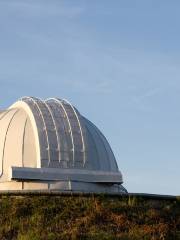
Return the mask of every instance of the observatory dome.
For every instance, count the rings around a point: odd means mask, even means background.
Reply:
[[[66,100],[62,100],[57,98],[51,98],[44,101],[40,99],[32,97],[24,97],[5,110],[0,111],[0,190],[51,190],[83,192],[103,192],[122,193],[126,192],[122,185],[122,175],[118,168],[116,160],[109,144],[104,136],[94,124],[80,114],[78,110],[70,103]]]

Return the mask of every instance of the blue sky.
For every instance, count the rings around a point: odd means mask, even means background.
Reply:
[[[109,140],[118,162],[119,167],[124,177],[124,186],[131,192],[143,192],[169,194],[180,194],[180,79],[180,30],[179,26],[180,20],[180,1],[152,0],[147,1],[141,0],[106,0],[93,0],[89,1],[83,0],[68,0],[64,1],[58,0],[0,0],[0,107],[5,108],[22,96],[28,95],[44,98],[52,96],[56,96],[70,100],[80,111],[84,115],[97,125]]]

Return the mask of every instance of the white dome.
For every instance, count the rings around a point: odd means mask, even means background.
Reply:
[[[31,97],[24,97],[11,106],[9,109],[0,112],[0,190],[36,190],[56,189],[63,191],[68,190],[72,191],[99,192],[120,192],[124,191],[122,185],[122,176],[119,170],[113,153],[109,144],[104,136],[95,125],[80,114],[68,101],[52,98],[45,101]]]

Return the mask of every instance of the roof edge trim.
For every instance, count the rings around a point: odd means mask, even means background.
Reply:
[[[45,181],[49,180],[54,181],[69,181],[69,180],[85,182],[104,183],[114,183],[119,184],[123,183],[122,180],[122,176],[120,172],[115,173],[113,172],[100,171],[77,169],[66,169],[46,168],[36,168],[18,167],[14,167],[14,165],[11,169],[11,179],[18,180],[32,180],[30,181],[36,180],[40,180]]]

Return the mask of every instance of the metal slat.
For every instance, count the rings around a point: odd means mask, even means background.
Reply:
[[[77,144],[77,142],[78,138],[79,138],[77,133],[80,133],[80,137],[82,145],[82,149],[79,150],[79,152],[83,152],[83,167],[85,166],[86,158],[86,152],[84,138],[83,134],[82,129],[81,123],[78,115],[75,109],[72,104],[68,101],[64,99],[63,100],[62,102],[65,102],[65,106],[69,109],[69,111],[73,113],[73,114],[71,114],[72,117],[74,113],[74,115],[76,120],[77,121],[72,121],[70,122],[75,124],[73,125],[72,123],[72,128],[76,134],[74,132],[74,140],[75,146],[79,146],[79,144]],[[77,130],[76,132],[76,128],[77,126]],[[79,159],[78,159],[79,161],[81,160]]]
[[[72,129],[70,120],[65,108],[60,99],[53,98],[48,100],[52,100],[54,101],[62,108],[64,112],[64,116],[65,116],[68,123],[69,129],[69,133],[71,138],[72,148],[72,157],[73,167],[74,165],[74,150],[75,150],[74,146],[74,142]]]
[[[33,102],[34,104],[37,108],[39,112],[39,116],[40,115],[43,122],[44,128],[43,130],[45,131],[47,145],[47,149],[44,150],[48,152],[48,165],[50,161],[50,149],[48,136],[47,131],[46,124],[44,119],[43,114],[37,102],[37,99],[32,97],[24,97],[20,100],[24,101],[28,104],[29,101]],[[39,147],[45,146],[43,145]],[[39,138],[42,139],[42,137]],[[26,101],[27,99],[27,102]],[[42,154],[42,151],[41,152]]]

